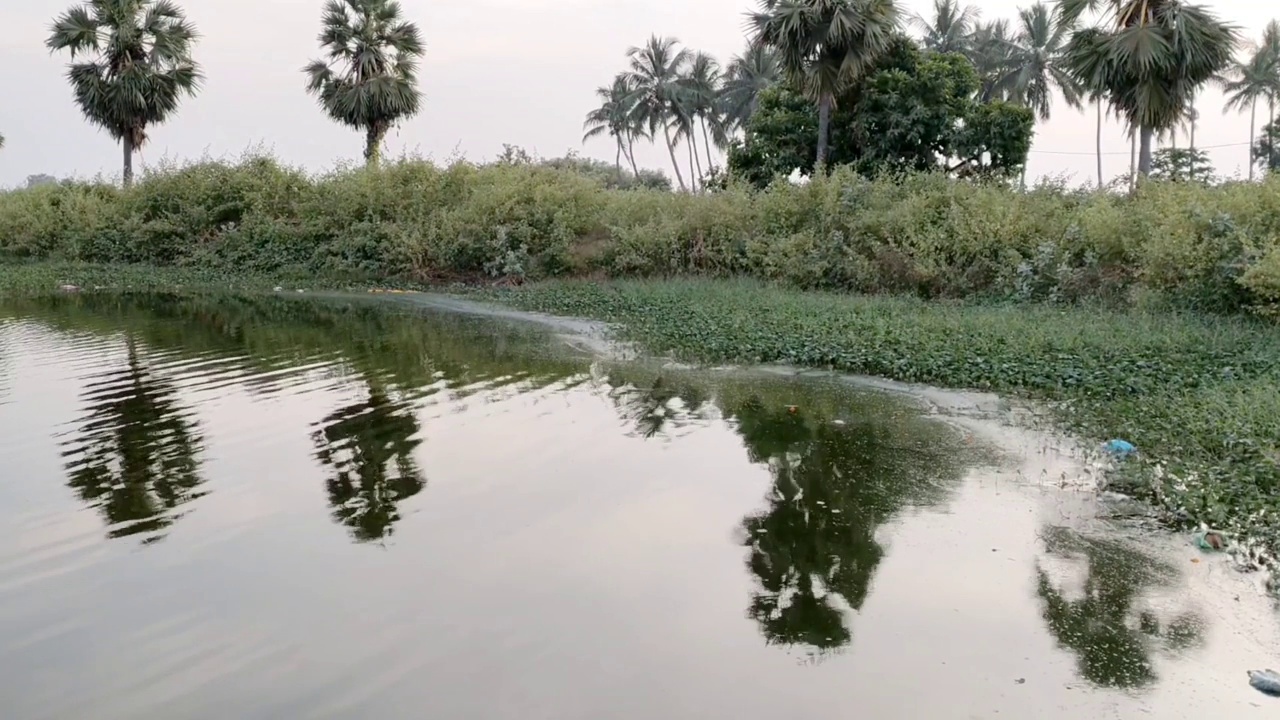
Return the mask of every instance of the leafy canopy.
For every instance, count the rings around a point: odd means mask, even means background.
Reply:
[[[175,111],[183,95],[195,95],[203,78],[190,53],[198,34],[176,3],[169,0],[91,0],[69,10],[55,19],[45,45],[52,51],[68,50],[73,60],[66,71],[78,105],[88,121],[106,130],[116,140],[130,139],[135,147],[143,146],[147,138],[145,126],[164,121]]]
[[[1003,102],[983,103],[976,99],[981,83],[970,61],[957,54],[922,53],[910,39],[899,35],[877,64],[874,72],[842,93],[832,124],[831,165],[848,164],[869,177],[884,172],[941,170],[963,174],[996,174],[1016,171],[1025,161],[1033,132],[1034,116],[1030,109]],[[804,173],[812,172],[817,138],[817,113],[805,97],[790,86],[782,85],[763,93],[759,109],[747,123],[743,140],[730,148],[729,173],[760,187],[799,168]]]
[[[335,121],[357,129],[384,131],[398,121],[417,114],[422,99],[415,80],[418,63],[425,46],[415,25],[402,19],[401,5],[393,0],[329,0],[325,5],[319,41],[326,51],[326,60],[313,61],[304,70],[308,78],[307,90],[316,96],[322,108]]]
[[[1238,36],[1236,28],[1221,21],[1205,7],[1176,0],[1059,0],[1063,21],[1071,26],[1087,13],[1101,13],[1101,23],[1075,31],[1064,50],[1065,64],[1071,76],[1087,90],[1106,97],[1117,111],[1134,126],[1159,132],[1171,129],[1182,120],[1198,89],[1231,63]]]

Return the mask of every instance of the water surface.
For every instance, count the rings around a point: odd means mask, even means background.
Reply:
[[[1249,582],[1176,538],[1100,521],[1092,494],[1062,488],[1052,445],[1000,446],[970,427],[924,414],[919,403],[836,379],[667,369],[651,363],[610,364],[573,350],[534,325],[350,300],[89,295],[7,303],[0,312],[0,686],[7,718],[735,718],[1260,717],[1276,704],[1248,688],[1243,670],[1275,663],[1275,623]]]

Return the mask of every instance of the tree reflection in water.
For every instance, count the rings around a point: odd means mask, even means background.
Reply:
[[[1117,541],[1085,537],[1068,528],[1053,526],[1042,531],[1048,557],[1073,561],[1084,566],[1083,591],[1074,599],[1052,579],[1043,562],[1037,565],[1037,591],[1042,604],[1042,614],[1058,644],[1076,654],[1080,675],[1091,682],[1104,687],[1135,689],[1152,685],[1158,677],[1151,656],[1153,651],[1174,652],[1202,643],[1204,620],[1194,611],[1181,611],[1164,620],[1141,601],[1153,590],[1169,586],[1178,580],[1177,570]]]
[[[199,470],[202,439],[192,412],[179,403],[173,382],[154,373],[142,359],[132,335],[127,341],[127,366],[100,375],[90,383],[83,397],[87,404],[87,413],[63,452],[70,485],[84,502],[97,507],[110,527],[108,535],[113,538],[145,534],[144,544],[158,541],[181,514],[174,512],[178,507],[204,495],[196,489],[203,483]]]
[[[374,380],[367,380],[368,399],[339,409],[323,419],[312,435],[317,448],[316,456],[331,472],[326,487],[335,520],[346,526],[357,542],[381,541],[393,534],[395,524],[400,518],[398,503],[420,492],[426,484],[413,457],[414,450],[420,443],[418,421],[411,404],[396,400]]]
[[[921,418],[917,410],[883,394],[856,391],[841,383],[755,374],[713,377],[675,372],[642,379],[627,378],[618,370],[611,396],[638,436],[650,437],[677,429],[684,423],[710,421],[712,404],[744,441],[750,462],[768,465],[774,480],[764,509],[743,519],[744,545],[749,548],[747,566],[760,583],[747,608],[768,643],[796,647],[818,658],[848,645],[852,638],[845,615],[860,608],[869,592],[873,575],[885,552],[875,536],[878,528],[907,505],[932,505],[944,500],[971,460],[974,448],[964,445],[950,427]]]

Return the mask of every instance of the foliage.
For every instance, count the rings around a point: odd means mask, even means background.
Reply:
[[[932,20],[918,13],[911,17],[910,24],[922,33],[921,45],[929,51],[941,53],[967,53],[973,48],[974,30],[979,21],[980,11],[978,7],[971,5],[961,6],[959,0],[934,0]]]
[[[1100,302],[1121,305],[1157,300],[1206,311],[1233,313],[1270,301],[1241,280],[1280,241],[1280,177],[1257,184],[1146,183],[1131,197],[1045,186],[1023,193],[998,183],[959,182],[939,174],[889,175],[868,179],[845,167],[800,186],[780,182],[758,191],[732,184],[720,192],[694,196],[642,189],[606,190],[615,168],[570,160],[536,162],[513,151],[512,160],[480,166],[460,162],[444,168],[409,160],[312,177],[259,156],[233,164],[209,161],[149,172],[131,189],[87,183],[47,185],[0,194],[0,259],[165,265],[230,275],[336,277],[349,281],[531,280],[570,276],[750,276],[800,288],[1061,303]]]
[[[824,166],[827,161],[830,116],[838,97],[854,82],[862,78],[891,46],[897,34],[900,13],[894,0],[760,0],[760,10],[749,15],[753,43],[769,47],[777,52],[781,65],[792,86],[801,92],[816,105],[818,124],[814,166]]]
[[[164,122],[175,112],[183,95],[194,95],[203,77],[190,54],[197,34],[193,25],[187,21],[180,6],[170,0],[93,0],[69,10],[54,20],[46,45],[52,51],[68,51],[72,61],[66,72],[77,103],[86,118],[122,143],[124,152],[123,179],[126,185],[132,181],[132,153],[146,144],[148,126]]]
[[[1181,182],[1193,181],[1207,183],[1214,179],[1214,170],[1207,153],[1203,150],[1191,148],[1162,148],[1154,155],[1151,177],[1158,180]]]
[[[1099,25],[1075,30],[1063,54],[1070,75],[1090,93],[1105,98],[1129,125],[1140,130],[1142,148],[1138,167],[1144,175],[1151,173],[1150,147],[1152,134],[1174,129],[1185,116],[1199,89],[1229,66],[1238,37],[1235,27],[1223,22],[1205,7],[1176,0],[1060,0],[1063,22],[1073,26],[1085,12],[1100,7],[1106,12]]]
[[[1008,173],[1022,167],[1029,149],[1034,116],[1026,109],[1000,102],[980,103],[975,99],[980,83],[971,63],[959,54],[920,53],[911,40],[899,36],[864,80],[854,84],[842,95],[833,122],[830,165],[850,164],[862,174],[939,169],[968,174]],[[817,139],[818,114],[801,97],[784,86],[765,91],[759,108],[747,125],[743,142],[730,147],[729,172],[760,188],[796,169],[811,174]]]
[[[1280,121],[1267,124],[1262,130],[1253,148],[1253,154],[1254,162],[1264,169],[1270,172],[1280,171]]]
[[[620,323],[623,335],[652,352],[668,353],[680,360],[713,363],[778,363],[823,368],[951,387],[985,389],[1046,400],[1064,427],[1096,441],[1119,437],[1135,442],[1142,453],[1112,480],[1122,490],[1152,501],[1178,523],[1204,523],[1265,542],[1273,558],[1280,545],[1275,517],[1280,508],[1280,333],[1259,322],[1164,312],[1109,312],[1095,308],[1062,310],[1046,307],[978,306],[794,292],[746,282],[667,281],[600,284],[575,282],[527,286],[498,293],[499,299],[524,308]]]
[[[307,77],[307,91],[315,96],[323,110],[335,121],[366,133],[365,160],[374,167],[380,162],[381,146],[387,132],[399,122],[416,114],[422,102],[416,76],[418,62],[425,49],[417,25],[403,19],[400,4],[394,0],[329,0],[325,4],[319,41],[328,59],[313,61],[303,70]]]

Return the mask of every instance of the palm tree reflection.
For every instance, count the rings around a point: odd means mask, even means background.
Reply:
[[[420,443],[418,421],[410,404],[396,400],[376,381],[368,380],[368,399],[341,408],[324,418],[312,435],[317,450],[316,457],[333,472],[325,483],[335,520],[346,526],[357,542],[381,541],[394,533],[394,525],[400,518],[397,503],[420,492],[426,484],[413,457],[414,450]]]
[[[162,539],[164,532],[180,515],[173,510],[205,494],[196,490],[204,482],[199,473],[202,439],[191,411],[179,404],[174,383],[153,373],[141,360],[132,336],[127,343],[128,362],[125,369],[107,372],[91,383],[84,397],[89,411],[64,451],[69,484],[82,500],[99,509],[110,528],[108,536],[114,538],[147,533],[146,544]]]

